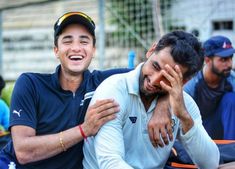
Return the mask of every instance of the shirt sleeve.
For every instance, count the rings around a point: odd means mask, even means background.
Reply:
[[[187,133],[183,134],[182,130],[180,128],[179,139],[180,141],[191,158],[194,163],[200,168],[207,169],[213,169],[218,168],[219,162],[219,158],[220,156],[219,151],[217,146],[214,142],[209,136],[203,126],[199,110],[196,104],[193,100],[189,95],[185,95],[186,105],[188,111],[192,117],[194,121],[194,125]],[[205,160],[205,157],[210,157],[210,160]]]
[[[36,107],[36,95],[37,95],[35,91],[33,81],[28,74],[22,74],[17,80],[13,90],[11,103],[10,110],[10,127],[14,125],[23,125],[28,126],[34,128],[36,128],[36,124],[37,124],[36,120],[37,114]]]
[[[195,76],[190,79],[183,87],[185,92],[189,94],[190,96],[194,98],[195,96],[196,88],[197,84],[202,77],[202,73],[200,72],[198,72]]]
[[[99,86],[96,91],[91,102],[95,102],[95,100],[98,100],[106,98],[112,98],[116,100],[119,104],[120,106],[120,112],[117,113],[117,117],[113,120],[105,124],[104,124],[95,137],[94,143],[95,153],[96,151],[96,156],[99,167],[99,168],[106,169],[132,169],[132,167],[126,163],[125,158],[125,153],[123,136],[122,129],[123,118],[125,118],[125,114],[126,102],[127,99],[125,98],[126,94],[123,92],[127,91],[120,85],[118,86],[112,83],[111,84],[112,79],[104,81],[100,86]],[[115,85],[116,87],[114,88],[111,86]],[[122,83],[117,83],[120,84],[124,84]],[[114,78],[116,77],[111,77]]]

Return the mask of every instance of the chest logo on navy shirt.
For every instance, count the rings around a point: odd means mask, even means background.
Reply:
[[[132,123],[136,123],[137,117],[129,117],[129,118]]]
[[[84,99],[82,100],[81,101],[80,106],[83,106],[85,101],[85,100],[90,99],[91,99],[94,94],[94,91],[90,92],[89,92],[84,95]]]

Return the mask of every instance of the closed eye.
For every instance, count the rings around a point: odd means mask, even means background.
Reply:
[[[64,44],[68,44],[72,43],[72,39],[73,40],[71,36],[66,36],[62,38],[62,43]]]
[[[85,45],[88,44],[88,41],[83,40],[82,39],[81,44]]]
[[[156,71],[160,71],[161,69],[160,64],[159,66],[158,62],[153,62],[152,65]]]

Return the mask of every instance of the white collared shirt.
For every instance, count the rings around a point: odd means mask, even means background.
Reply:
[[[97,99],[112,98],[118,102],[120,106],[120,112],[117,113],[117,118],[103,125],[95,137],[90,137],[87,142],[84,143],[84,157],[83,164],[85,169],[135,169],[155,169],[164,167],[169,155],[174,142],[174,140],[162,148],[154,148],[151,143],[148,135],[147,126],[157,102],[157,99],[154,100],[146,113],[146,111],[139,94],[139,76],[142,65],[141,63],[136,69],[128,73],[111,76],[102,83],[97,89],[92,99],[91,104],[93,104]],[[174,139],[178,138],[185,147],[186,150],[196,164],[203,168],[208,168],[212,169],[217,167],[219,162],[219,152],[217,147],[207,134],[203,127],[199,110],[193,99],[188,94],[184,93],[184,99],[187,109],[194,121],[194,125],[186,134],[182,134],[179,119],[174,115],[171,117],[175,120],[174,133],[173,131]],[[209,157],[213,161],[205,160],[205,157]]]

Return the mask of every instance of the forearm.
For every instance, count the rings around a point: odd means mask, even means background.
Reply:
[[[187,133],[193,126],[194,125],[194,121],[193,120],[189,114],[186,110],[184,110],[180,117],[178,117],[180,121],[182,129],[183,134]]]
[[[20,136],[14,137],[13,135],[13,141],[17,159],[19,163],[24,164],[41,160],[49,158],[54,156],[66,150],[82,140],[83,140],[83,138],[77,126],[61,133],[39,136],[28,136],[18,137]]]

